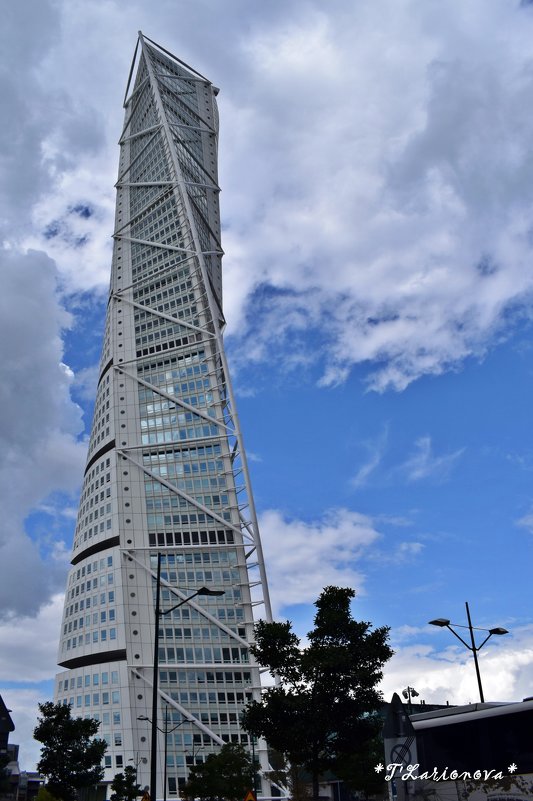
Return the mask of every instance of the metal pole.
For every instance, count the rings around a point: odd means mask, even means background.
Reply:
[[[253,734],[251,738],[252,740],[252,754],[253,776],[253,790],[256,801],[257,801],[257,780],[255,762],[255,737]]]
[[[468,626],[470,633],[472,648],[473,653],[478,684],[480,696],[481,703],[484,703],[484,698],[481,679],[478,661],[477,652],[477,648],[475,642],[473,629],[470,615],[468,602],[465,602],[468,624]]]
[[[165,723],[164,734],[165,738],[164,749],[164,793],[163,795],[164,801],[167,801],[167,752],[168,744],[167,740],[168,736],[168,704],[165,704]]]
[[[160,607],[160,590],[161,568],[161,553],[158,553],[156,587],[155,619],[154,640],[154,655],[153,678],[152,705],[151,757],[150,768],[150,793],[151,801],[156,801],[157,748],[157,741],[158,731],[157,727],[158,711],[158,651],[159,629]]]

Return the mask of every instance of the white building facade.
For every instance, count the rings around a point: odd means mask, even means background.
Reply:
[[[158,734],[157,797],[176,798],[192,764],[217,751],[224,742],[239,742],[251,749],[249,738],[240,726],[240,712],[247,701],[260,695],[260,673],[249,652],[255,618],[272,619],[264,564],[246,461],[224,350],[220,226],[217,175],[217,91],[211,82],[140,33],[125,97],[125,124],[122,132],[110,291],[95,408],[67,587],[58,661],[62,669],[56,680],[55,699],[72,705],[73,715],[96,717],[109,747],[105,759],[106,782],[128,765],[136,765],[140,785],[150,785],[151,726],[152,704],[157,559],[161,554],[161,608],[163,613],[203,587],[225,593],[219,596],[199,595],[159,619],[158,644],[159,664],[158,727],[167,728],[165,772],[165,736]],[[266,751],[259,745],[260,762],[266,768]]]

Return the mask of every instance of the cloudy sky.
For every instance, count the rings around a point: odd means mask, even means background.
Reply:
[[[467,653],[449,633],[426,625],[435,616],[465,623],[464,601],[469,600],[477,626],[505,626],[512,633],[486,645],[480,660],[487,699],[518,700],[533,693],[533,612],[529,604],[533,539],[533,340],[533,5],[523,0],[288,0],[91,0],[23,0],[5,4],[0,32],[2,116],[0,170],[0,402],[0,691],[15,720],[23,767],[31,768],[37,752],[31,741],[37,701],[50,698],[64,587],[85,453],[108,281],[122,99],[139,28],[220,86],[220,173],[228,347],[251,467],[276,615],[293,620],[300,634],[310,629],[312,602],[325,584],[353,586],[358,592],[354,615],[390,627],[396,654],[385,673],[384,694],[412,685],[426,701],[458,703],[476,700],[475,674]]]

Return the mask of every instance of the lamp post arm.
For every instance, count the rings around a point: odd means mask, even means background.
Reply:
[[[162,734],[169,734],[173,732],[178,728],[184,723],[189,721],[185,719],[172,728],[167,730],[158,726],[157,725],[157,730]]]
[[[476,647],[476,650],[479,651],[492,635],[492,632],[489,632],[489,634],[487,636],[480,645]]]
[[[470,650],[475,650],[449,625],[446,626],[455,637],[458,638],[465,647]]]
[[[181,721],[172,728],[167,730],[162,730],[160,729],[158,730],[167,735],[172,733],[178,728],[186,722],[190,722],[186,719],[184,719]]]
[[[159,613],[160,616],[166,615],[183,605],[195,597],[200,593],[197,591],[186,598],[181,600],[180,602],[169,609],[165,610],[161,610]]]

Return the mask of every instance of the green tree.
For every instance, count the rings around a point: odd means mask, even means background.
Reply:
[[[36,798],[36,801],[58,801],[47,789],[43,784],[39,788]]]
[[[376,773],[375,766],[384,759],[383,738],[380,732],[377,736],[360,745],[356,751],[350,754],[339,756],[335,766],[335,773],[337,777],[345,782],[349,787],[358,792],[358,795],[388,797],[388,792],[383,773]],[[381,730],[383,722],[381,718],[378,724]]]
[[[34,731],[34,738],[42,744],[40,760],[36,769],[47,779],[46,786],[50,793],[62,801],[74,801],[81,789],[94,786],[103,778],[104,772],[101,764],[107,745],[104,740],[94,739],[99,727],[99,722],[93,719],[71,718],[71,706],[46,702],[38,705],[41,716]]]
[[[222,746],[219,754],[210,754],[203,763],[193,766],[190,771],[188,783],[184,786],[182,796],[187,799],[200,799],[200,801],[217,801],[222,798],[228,801],[243,801],[247,792],[253,788],[254,778],[254,768],[251,758],[242,745],[229,743]]]
[[[125,768],[123,773],[116,774],[111,785],[112,794],[110,796],[110,801],[134,801],[142,792],[140,786],[137,782],[137,772],[135,767],[128,765]]]
[[[289,763],[286,757],[275,750],[275,749],[269,748],[269,761],[271,769],[269,772],[269,778],[274,785],[286,790],[291,801],[309,801],[309,777],[301,767],[295,764]]]
[[[10,761],[10,758],[7,753],[5,754],[0,754],[0,793],[7,793],[10,788],[9,774],[7,768]]]
[[[357,781],[370,780],[372,744],[383,724],[378,714],[383,699],[376,686],[381,679],[383,666],[393,653],[388,644],[388,626],[371,630],[371,623],[354,621],[349,606],[356,593],[351,589],[325,587],[315,604],[317,611],[307,647],[302,648],[299,639],[292,631],[290,622],[258,623],[255,630],[255,644],[252,651],[259,664],[278,676],[281,683],[267,690],[261,701],[253,701],[244,710],[242,720],[245,729],[256,736],[263,736],[269,745],[288,758],[290,763],[304,767],[312,776],[312,797],[318,800],[319,776],[327,769],[344,773],[348,780],[355,769]],[[362,765],[348,769],[349,757],[356,753],[368,756]]]

